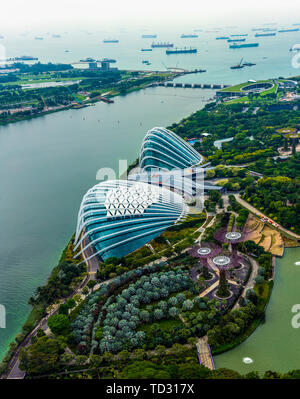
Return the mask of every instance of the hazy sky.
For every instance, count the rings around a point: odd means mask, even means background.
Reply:
[[[5,29],[13,29],[17,30],[26,29],[61,27],[78,27],[118,25],[127,26],[134,23],[143,26],[166,24],[170,25],[174,24],[186,25],[191,24],[199,27],[212,25],[221,26],[233,24],[238,25],[277,22],[284,24],[300,22],[300,0],[180,0],[62,0],[2,0],[0,12],[0,33],[4,33]]]

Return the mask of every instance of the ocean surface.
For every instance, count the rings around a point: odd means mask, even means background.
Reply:
[[[4,39],[0,40],[0,44],[4,45],[7,57],[27,55],[38,57],[41,62],[53,62],[74,63],[89,57],[96,59],[107,58],[113,58],[118,62],[111,65],[122,69],[145,70],[164,70],[168,67],[176,67],[190,70],[197,69],[206,69],[208,72],[183,76],[180,80],[186,82],[199,83],[217,83],[232,84],[253,79],[260,79],[283,76],[287,77],[299,74],[299,69],[292,66],[292,58],[296,54],[288,50],[294,45],[300,42],[300,31],[294,32],[279,33],[274,37],[255,37],[255,32],[251,31],[251,27],[236,27],[234,28],[225,28],[218,31],[209,31],[197,32],[199,38],[180,38],[182,33],[192,33],[192,28],[184,28],[166,30],[162,29],[150,31],[127,29],[93,30],[89,31],[47,32],[29,31],[22,34],[6,34],[2,32]],[[150,52],[141,52],[141,48],[149,48],[152,42],[169,42],[174,43],[174,47],[195,47],[199,51],[195,54],[166,55],[165,48],[157,48]],[[246,43],[259,42],[259,47],[239,49],[230,49],[227,40],[215,40],[219,36],[229,36],[233,34],[247,34]],[[247,62],[253,62],[257,65],[233,71],[230,66],[238,64],[242,58]],[[141,34],[151,33],[158,34],[156,39],[142,39]],[[120,43],[103,43],[103,39],[118,39]],[[142,64],[143,59],[152,62],[149,66]],[[62,36],[58,38],[52,37],[53,32]],[[42,40],[35,40],[36,35],[44,38]],[[296,61],[295,66],[299,66]]]

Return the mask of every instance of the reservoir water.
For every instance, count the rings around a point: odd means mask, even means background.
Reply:
[[[286,372],[290,370],[300,369],[300,328],[293,328],[292,323],[292,318],[297,314],[292,312],[292,307],[296,304],[300,304],[300,292],[299,288],[300,276],[300,268],[297,264],[300,260],[300,248],[292,248],[286,250],[283,258],[276,260],[276,270],[274,287],[266,313],[266,322],[260,325],[248,339],[234,349],[223,354],[214,357],[214,360],[216,368],[228,368],[236,370],[244,374],[254,370],[262,373],[267,370]],[[250,357],[252,362],[248,361]]]
[[[80,109],[59,112],[34,119],[0,127],[0,259],[0,304],[5,305],[7,313],[6,329],[0,328],[0,360],[3,356],[9,343],[20,330],[27,317],[30,308],[26,303],[37,287],[44,284],[52,268],[56,265],[62,250],[75,230],[77,214],[82,197],[87,190],[96,183],[96,174],[99,168],[108,167],[117,170],[119,159],[131,162],[137,158],[142,140],[148,129],[157,126],[167,126],[201,108],[216,93],[210,90],[176,89],[160,87],[140,91],[121,97],[116,97],[113,104],[98,103],[94,106]]]

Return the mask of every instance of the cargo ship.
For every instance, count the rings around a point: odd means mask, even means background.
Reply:
[[[104,38],[103,43],[117,43],[120,41],[117,39],[105,39]]]
[[[166,50],[166,53],[167,55],[172,54],[180,54],[193,53],[197,53],[197,49],[195,48],[186,48],[186,47],[181,49],[177,48],[170,50]]]
[[[279,33],[294,32],[299,31],[299,28],[291,28],[293,29],[288,29],[278,30]]]
[[[300,51],[300,46],[299,45],[296,45],[292,46],[289,50],[289,51],[293,51],[296,52]]]
[[[29,61],[38,60],[38,57],[28,56],[25,55],[23,56],[8,58],[7,61]]]
[[[115,63],[118,62],[114,59],[107,58],[103,58],[102,61],[111,63]]]
[[[276,36],[276,32],[272,33],[257,33],[256,32],[255,37],[265,37],[272,36]]]
[[[140,37],[145,38],[157,38],[157,34],[144,34]]]
[[[184,38],[196,38],[199,36],[196,34],[183,34],[179,37]]]
[[[216,37],[216,40],[227,40],[230,38],[227,36],[219,36],[221,37]]]
[[[244,37],[245,35],[245,37],[249,35],[247,34],[233,34],[229,36],[234,37]]]
[[[96,60],[92,58],[89,57],[85,59],[80,59],[80,62],[96,62]]]
[[[244,61],[243,66],[254,66],[257,64],[249,62],[245,62]]]
[[[167,48],[174,47],[174,44],[173,43],[165,42],[163,43],[153,43],[151,44],[151,48]]]
[[[140,50],[144,52],[145,51],[151,51],[154,49],[150,48],[143,48]]]
[[[243,42],[247,39],[243,38],[241,39],[229,39],[226,41],[231,42]]]
[[[259,45],[259,43],[246,43],[240,44],[234,43],[228,47],[231,49],[247,48],[250,47],[258,47]]]

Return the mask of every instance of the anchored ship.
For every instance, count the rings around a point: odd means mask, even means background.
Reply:
[[[227,36],[219,36],[221,37],[216,37],[216,40],[227,40],[230,38]]]
[[[255,37],[265,37],[272,36],[276,36],[276,32],[272,33],[257,33],[256,32]]]
[[[187,48],[185,47],[181,49],[177,48],[170,50],[166,50],[166,54],[168,55],[169,54],[176,54],[193,53],[197,53],[197,49],[195,48]]]
[[[173,43],[165,42],[163,43],[153,43],[151,44],[151,48],[169,48],[174,46],[174,44]]]
[[[228,39],[227,42],[243,42],[247,39],[243,38],[241,39]]]
[[[196,38],[199,36],[196,34],[183,34],[179,37],[184,38]]]
[[[142,38],[157,38],[157,34],[144,34],[143,33]]]
[[[152,48],[142,48],[141,51],[152,51]]]
[[[288,29],[278,30],[279,33],[292,32],[300,31],[299,30],[299,28],[294,28],[296,29],[292,28],[294,29]]]
[[[104,38],[103,43],[117,43],[120,41],[117,39],[105,39]]]
[[[38,57],[29,56],[23,55],[25,56],[20,56],[9,58],[8,57],[7,61],[27,61],[38,60]]]
[[[229,36],[233,37],[241,37],[248,36],[248,34],[233,34]]]
[[[259,45],[259,43],[248,43],[238,44],[234,43],[228,47],[231,49],[247,48],[250,47],[258,47]]]
[[[257,64],[249,62],[245,62],[244,61],[243,66],[253,66]]]

